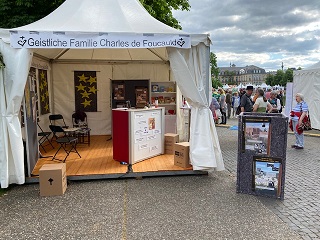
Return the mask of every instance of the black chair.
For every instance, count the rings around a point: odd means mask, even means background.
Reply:
[[[52,114],[54,115],[49,115],[50,125],[54,125],[56,126],[58,125],[62,127],[63,128],[68,128],[68,127],[65,122],[63,116],[60,114]]]
[[[80,158],[82,157],[80,155],[76,148],[77,142],[78,142],[78,138],[76,137],[72,137],[67,135],[64,129],[60,126],[51,125],[49,126],[54,135],[57,136],[56,141],[56,142],[60,144],[60,146],[59,148],[53,157],[52,160],[56,159],[65,162],[70,153],[73,152],[77,153]],[[63,148],[67,155],[66,156],[63,160],[59,159],[56,158],[57,153],[59,152],[61,148]],[[67,145],[70,145],[70,149],[67,149]],[[58,135],[60,132],[61,136]]]
[[[78,143],[82,143],[90,145],[90,133],[91,129],[88,126],[87,120],[87,116],[85,112],[77,110],[73,115],[72,113],[72,119],[73,127],[75,128],[79,128],[79,130],[77,132],[78,139]]]
[[[51,132],[47,132],[43,131],[43,130],[37,121],[37,124],[40,130],[40,132],[38,132],[38,137],[40,137],[40,139],[38,141],[39,145],[44,151],[45,153],[46,151],[44,147],[50,145],[54,150],[54,147],[51,142],[49,138],[49,137],[51,134]],[[46,144],[44,143],[49,142]]]

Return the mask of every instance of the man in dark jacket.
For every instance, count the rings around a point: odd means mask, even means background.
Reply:
[[[251,96],[253,92],[253,86],[248,86],[247,85],[246,92],[241,98],[240,104],[241,110],[241,112],[252,112],[253,110],[253,106],[254,102],[252,101]]]

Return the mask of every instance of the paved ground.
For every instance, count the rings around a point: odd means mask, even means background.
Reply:
[[[81,182],[70,182],[65,195],[54,197],[40,197],[38,184],[18,186],[13,187],[4,195],[0,199],[0,239],[129,239],[234,239],[302,239],[320,239],[319,230],[320,223],[319,214],[319,178],[317,173],[320,162],[317,154],[320,143],[320,138],[306,137],[306,150],[299,151],[289,148],[287,154],[287,167],[285,193],[285,201],[280,201],[235,193],[236,172],[237,132],[227,128],[217,127],[227,171],[213,173],[208,176],[167,177],[120,180]],[[293,136],[289,135],[289,143],[293,142]]]
[[[305,134],[319,135],[319,137],[305,137],[305,150],[298,150],[290,148],[290,145],[294,143],[295,139],[294,135],[288,133],[288,142],[286,168],[285,197],[284,201],[270,199],[261,197],[259,200],[275,213],[281,219],[286,223],[301,236],[305,239],[320,239],[320,180],[319,176],[320,162],[319,149],[320,143],[320,139],[319,131],[316,130]],[[236,175],[236,164],[237,152],[233,150],[237,148],[237,131],[230,130],[226,127],[238,125],[236,119],[230,119],[227,126],[217,127],[221,146],[227,170]]]

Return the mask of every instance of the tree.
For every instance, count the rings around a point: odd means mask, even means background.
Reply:
[[[223,86],[222,85],[222,84],[219,80],[212,77],[212,87],[216,89]]]
[[[212,77],[216,80],[218,80],[219,76],[218,78],[220,70],[219,69],[217,66],[217,59],[216,55],[212,52],[210,52],[210,61],[211,73],[211,77]]]
[[[65,1],[63,0],[0,0],[0,15],[2,16],[0,19],[0,27],[5,28],[12,28],[25,25],[38,20],[42,18],[47,15],[53,11]]]
[[[287,83],[288,82],[293,82],[293,70],[289,68],[285,71],[284,76],[284,77],[280,83],[281,86],[285,86]]]
[[[274,77],[273,81],[271,82],[271,86],[280,85],[280,83],[284,77],[284,73],[283,70],[277,70],[277,72],[275,76]]]
[[[2,16],[0,19],[0,28],[12,28],[22,26],[31,23],[40,19],[44,17],[49,14],[62,4],[66,0],[0,0],[0,15]],[[188,11],[190,7],[188,0],[159,0],[155,1],[151,0],[139,0],[142,4],[151,15],[160,21],[174,28],[181,29],[178,20],[174,18],[172,14],[172,10],[184,10]]]
[[[270,85],[271,87],[271,85],[274,80],[274,76],[272,74],[268,73],[265,81],[267,85]]]
[[[190,7],[189,1],[187,0],[156,0],[158,1],[150,0],[140,0],[140,1],[145,8],[153,17],[166,24],[170,26],[178,29],[182,29],[177,19],[174,18],[172,14],[172,10],[174,10],[189,11]]]

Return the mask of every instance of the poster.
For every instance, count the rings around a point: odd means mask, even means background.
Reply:
[[[279,197],[281,192],[281,182],[282,168],[281,159],[268,157],[264,157],[254,156],[253,159],[253,190],[257,193],[263,195],[267,195]]]
[[[270,142],[271,136],[270,138],[271,129],[270,118],[255,118],[251,119],[247,118],[245,119],[244,120],[244,132],[243,149],[242,147],[243,152],[249,150],[254,151],[256,155],[257,154],[261,154],[268,155],[270,154]]]
[[[80,110],[86,112],[97,112],[97,95],[98,91],[97,78],[97,72],[95,71],[74,71],[74,80],[75,102],[75,110]]]

